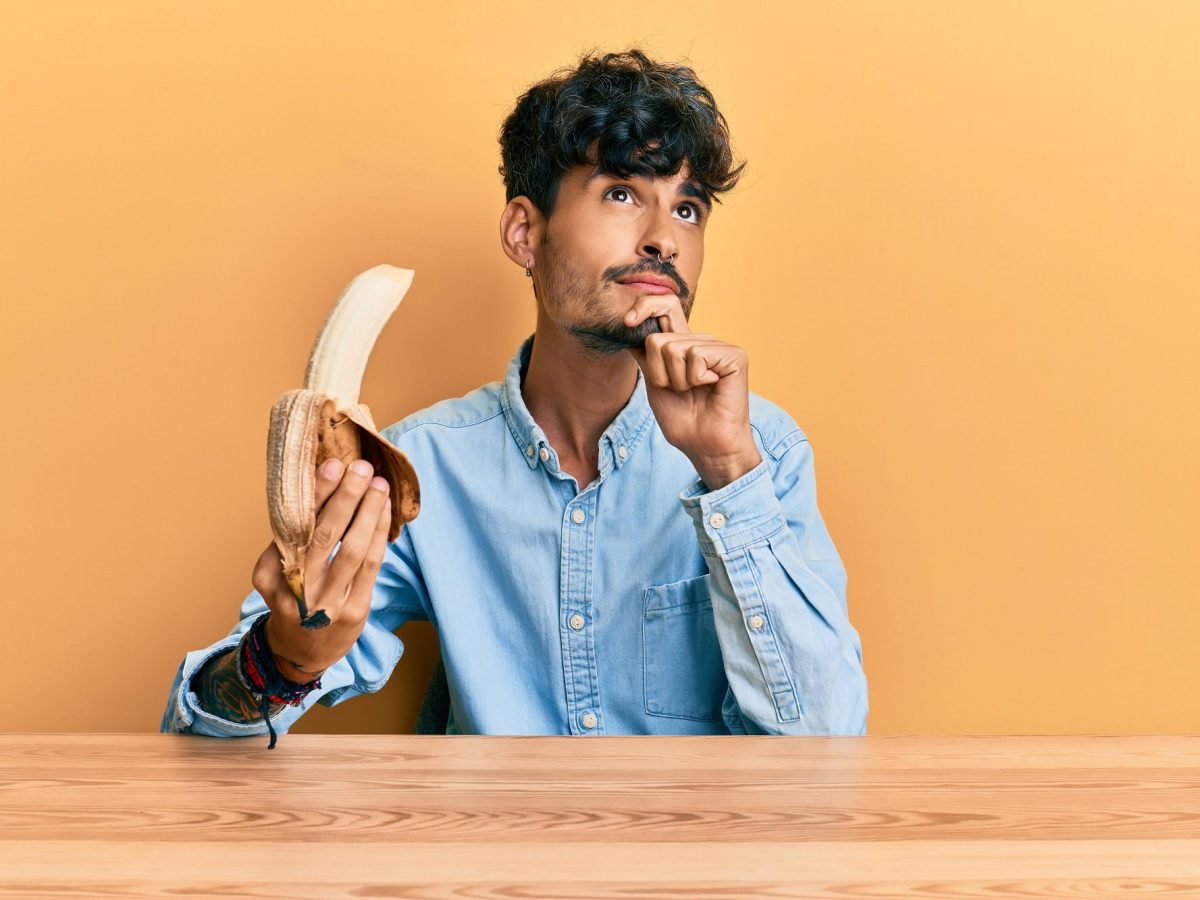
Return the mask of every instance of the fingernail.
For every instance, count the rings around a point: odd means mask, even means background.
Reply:
[[[370,486],[373,489],[381,491],[386,491],[388,488],[388,483],[384,478],[376,476],[372,480]]]
[[[351,467],[355,473],[365,476],[371,472],[370,464],[364,460],[361,459],[354,462]]]
[[[340,460],[336,458],[331,458],[324,463],[321,469],[321,474],[327,478],[335,478],[340,474],[342,465]]]

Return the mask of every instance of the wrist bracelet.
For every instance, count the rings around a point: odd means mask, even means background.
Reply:
[[[313,691],[321,687],[320,678],[301,684],[289,681],[279,673],[265,637],[265,624],[270,615],[269,611],[257,619],[239,642],[237,649],[237,675],[244,687],[261,702],[262,712],[270,734],[269,749],[274,749],[276,742],[276,734],[270,720],[269,702],[282,703],[293,706],[300,706],[304,698]]]

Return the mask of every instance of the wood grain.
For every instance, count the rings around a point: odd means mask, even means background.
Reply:
[[[1196,736],[698,737],[569,737],[288,734],[269,752],[264,738],[222,739],[173,735],[0,735],[0,896],[145,897],[556,897],[897,897],[1096,896],[1147,893],[1200,897],[1200,738]]]

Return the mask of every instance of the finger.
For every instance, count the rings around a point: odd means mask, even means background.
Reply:
[[[672,359],[672,349],[681,344],[685,346],[696,341],[696,334],[657,333],[646,336],[643,360],[639,360],[646,380],[655,387],[668,388],[678,391],[686,391],[690,388],[681,369],[672,372],[672,366],[681,365],[682,361]]]
[[[282,575],[282,558],[276,545],[273,541],[257,560],[252,577],[253,586],[262,596],[273,613],[299,622],[299,608],[291,591],[284,581]],[[316,506],[319,512],[326,501],[339,485],[345,468],[340,459],[330,458],[317,467],[315,488]],[[306,566],[305,579],[306,595],[317,588],[320,578],[310,578],[311,566]],[[322,552],[321,559],[326,561],[336,538]],[[306,554],[306,561],[311,561],[314,552],[312,542]],[[276,596],[283,598],[283,602],[277,602]]]
[[[650,385],[661,388],[668,387],[670,382],[662,355],[662,344],[665,338],[665,334],[661,333],[647,335],[639,364],[642,369],[645,380]]]
[[[372,600],[374,586],[383,562],[386,556],[387,538],[391,523],[391,498],[389,497],[380,515],[365,558],[358,571],[354,576],[343,612],[343,620],[350,618],[357,622],[364,621],[369,614]]]
[[[328,498],[333,494],[340,482],[345,470],[342,460],[332,457],[324,461],[322,465],[318,467],[316,485],[316,508],[319,510]]]
[[[366,558],[383,509],[388,501],[388,484],[385,478],[378,477],[373,478],[339,547],[337,553],[330,562],[321,591],[320,606],[326,609],[332,618],[345,604],[351,584]]]
[[[306,559],[305,583],[321,580],[335,544],[342,539],[361,499],[366,492],[373,470],[370,464],[364,460],[357,460],[342,474],[331,496],[326,485],[327,500],[319,507],[313,536],[309,544]],[[356,471],[356,467],[361,462],[366,470],[365,474]]]
[[[690,329],[677,294],[641,294],[626,314],[624,321],[627,326],[635,327],[651,316],[657,316],[663,332],[689,333]]]
[[[708,381],[702,377],[707,368],[703,363],[703,357],[693,352],[703,343],[690,335],[679,339],[662,343],[663,362],[672,388],[677,391],[684,392]],[[696,359],[701,359],[701,371],[694,377],[692,373]]]
[[[715,341],[693,345],[691,352],[702,360],[704,365],[710,374],[706,377],[708,383],[714,383],[720,379],[746,370],[748,365],[747,353],[741,348],[726,342]]]
[[[688,348],[685,359],[687,381],[694,385],[710,384],[719,380],[720,376],[715,372],[709,369],[707,361],[697,345]]]

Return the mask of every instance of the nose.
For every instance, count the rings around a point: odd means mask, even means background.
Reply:
[[[674,261],[678,251],[678,247],[669,222],[663,222],[661,216],[652,216],[647,232],[644,236],[641,248],[641,254],[650,257],[657,256],[661,262]]]

